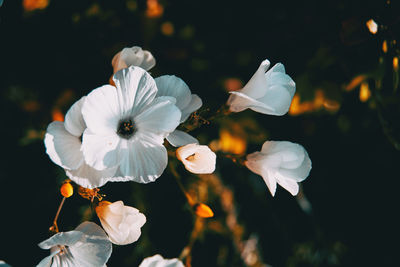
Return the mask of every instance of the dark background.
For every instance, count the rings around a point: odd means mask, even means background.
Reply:
[[[235,167],[231,161],[219,158],[216,168],[224,183],[233,189],[240,222],[246,226],[246,234],[256,233],[259,238],[259,248],[264,262],[276,266],[396,266],[398,251],[398,187],[400,155],[399,148],[399,112],[398,74],[391,64],[393,56],[399,56],[398,44],[391,42],[399,36],[399,5],[393,1],[230,1],[159,1],[164,9],[162,16],[152,18],[146,17],[147,1],[109,1],[103,0],[53,1],[43,10],[25,11],[20,0],[5,0],[0,9],[0,71],[2,159],[0,163],[0,197],[1,203],[0,258],[13,266],[33,266],[49,254],[36,245],[49,236],[48,230],[61,198],[57,189],[65,177],[62,170],[49,160],[41,138],[56,107],[65,113],[72,103],[95,88],[106,83],[112,74],[111,58],[124,47],[138,45],[151,51],[158,62],[151,75],[174,74],[186,81],[193,92],[202,97],[204,105],[214,111],[229,97],[222,83],[227,77],[235,77],[246,83],[263,59],[268,58],[272,64],[283,62],[287,72],[297,82],[297,91],[304,101],[312,99],[316,90],[322,88],[327,96],[341,105],[335,112],[323,109],[295,116],[274,117],[248,111],[230,116],[235,120],[248,118],[257,122],[258,127],[272,140],[286,140],[302,144],[309,153],[313,166],[310,176],[302,183],[304,192],[313,207],[312,214],[303,213],[294,197],[279,187],[273,199],[261,179],[242,167]],[[111,201],[121,200],[144,211],[148,221],[138,242],[127,246],[115,247],[107,266],[137,266],[143,258],[158,253],[168,258],[178,257],[183,247],[187,244],[193,221],[182,194],[171,175],[167,172],[153,184],[109,183],[102,189]],[[194,245],[192,266],[244,266],[232,247],[230,238],[207,230],[204,237]],[[66,202],[60,217],[60,230],[72,230],[82,221],[88,202],[76,195]],[[360,102],[357,88],[349,92],[342,89],[358,74],[365,74],[373,95],[367,102]],[[195,130],[204,145],[218,137],[219,122]],[[218,262],[218,248],[226,245],[231,256],[224,263]],[[376,35],[371,34],[365,24],[371,17],[381,25]],[[166,36],[160,29],[165,22],[173,23],[174,33]],[[260,149],[262,143],[248,145],[249,153]],[[390,41],[388,52],[382,53],[382,40]],[[217,216],[213,220],[218,220],[218,207],[214,207]]]

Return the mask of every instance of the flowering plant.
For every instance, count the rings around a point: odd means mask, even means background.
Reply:
[[[203,105],[203,101],[197,94],[193,94],[185,81],[173,75],[154,77],[147,71],[153,67],[156,61],[150,52],[136,46],[131,48],[125,48],[116,54],[112,60],[114,72],[109,84],[96,88],[73,104],[66,114],[64,122],[56,121],[49,124],[44,141],[47,153],[53,162],[63,168],[68,179],[61,188],[61,192],[64,197],[51,229],[56,234],[39,245],[43,248],[51,248],[52,254],[43,260],[40,265],[62,266],[73,260],[79,262],[74,265],[82,265],[85,261],[101,266],[106,263],[111,253],[111,243],[118,245],[125,245],[140,241],[141,228],[145,227],[146,217],[138,209],[124,205],[122,201],[112,203],[103,199],[104,195],[100,194],[100,188],[109,182],[126,182],[131,181],[144,184],[154,182],[161,177],[168,165],[196,218],[209,218],[215,216],[212,208],[199,200],[185,187],[176,165],[180,161],[189,173],[201,175],[200,179],[209,179],[204,175],[213,175],[217,182],[218,157],[227,158],[261,176],[274,197],[277,183],[293,195],[299,192],[299,183],[308,177],[311,167],[311,161],[305,149],[300,145],[285,141],[265,141],[260,152],[255,152],[247,155],[242,151],[230,153],[224,144],[220,146],[201,144],[200,140],[187,132],[211,124],[217,117],[222,120],[233,112],[238,112],[248,109],[264,114],[281,116],[287,113],[295,91],[295,83],[285,72],[284,67],[280,62],[268,70],[270,64],[268,60],[264,60],[249,82],[240,90],[232,92],[227,101],[221,108],[208,118],[204,118],[200,109]],[[73,194],[71,182],[75,183],[81,196],[89,200],[94,208],[104,230],[94,223],[85,222],[74,231],[65,233],[59,233],[57,221],[60,210],[65,200]],[[179,259],[165,260],[159,254],[144,260],[140,266],[184,266]],[[183,250],[179,258],[190,266],[190,253],[196,236],[195,231],[189,244]],[[83,247],[88,246],[94,249],[82,250],[76,255],[76,246]],[[94,257],[99,253],[103,255],[100,260]],[[98,248],[94,248],[92,244],[99,244]]]

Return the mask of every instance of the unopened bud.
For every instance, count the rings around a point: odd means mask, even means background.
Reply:
[[[214,216],[214,214],[211,208],[208,206],[202,203],[197,203],[199,204],[194,205],[194,208],[193,206],[196,215],[203,218],[209,218]]]
[[[73,195],[73,186],[68,182],[62,185],[60,189],[61,195],[67,198],[68,198]]]

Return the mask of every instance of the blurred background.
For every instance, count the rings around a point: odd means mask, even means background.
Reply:
[[[42,140],[47,126],[52,120],[61,120],[72,103],[95,88],[107,83],[112,73],[111,58],[123,48],[136,45],[152,52],[158,62],[151,72],[154,77],[171,73],[183,79],[205,103],[199,113],[206,118],[226,102],[229,91],[240,89],[251,77],[263,59],[268,58],[272,64],[282,62],[298,87],[289,114],[278,117],[247,111],[214,121],[192,132],[204,144],[210,145],[219,154],[241,155],[259,150],[265,140],[285,140],[302,144],[309,153],[313,166],[310,176],[302,183],[302,192],[295,198],[279,187],[273,199],[261,177],[222,156],[218,157],[215,175],[194,176],[185,171],[183,166],[171,159],[187,191],[195,198],[211,207],[216,215],[209,219],[198,219],[193,214],[169,169],[155,182],[147,185],[133,183],[108,183],[101,189],[110,201],[123,200],[125,204],[136,207],[148,217],[139,241],[128,246],[114,246],[108,266],[137,266],[143,258],[159,253],[166,258],[178,257],[192,239],[191,265],[197,266],[393,266],[397,264],[398,244],[398,189],[400,154],[400,112],[399,65],[400,7],[398,1],[359,0],[317,1],[273,1],[95,0],[0,0],[0,94],[2,154],[0,180],[1,220],[0,235],[0,258],[13,266],[33,266],[50,253],[39,248],[37,244],[50,236],[48,232],[61,198],[58,188],[66,177],[62,169],[51,162],[46,153]],[[99,221],[91,212],[88,201],[76,194],[66,201],[59,219],[60,231],[70,231],[84,220]]]

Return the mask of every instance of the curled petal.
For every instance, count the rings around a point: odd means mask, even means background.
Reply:
[[[193,144],[189,144],[184,146],[177,149],[176,153],[177,157],[184,165],[187,170],[193,173],[200,174],[208,174],[214,172],[216,163],[216,155],[208,146]]]
[[[202,101],[200,97],[198,95],[194,94],[192,94],[191,97],[191,99],[188,105],[181,110],[182,112],[181,122],[184,122],[193,112],[198,110],[202,105]]]
[[[191,92],[189,88],[185,82],[181,79],[173,75],[163,75],[155,79],[158,89],[157,96],[170,96],[176,98],[176,106],[181,110],[189,104],[191,100]]]
[[[140,47],[134,46],[130,48],[124,48],[113,57],[112,62],[114,73],[124,68],[131,66],[135,66],[140,67],[148,71],[153,67],[154,67],[156,63],[155,59],[152,54],[148,51],[144,50]]]

